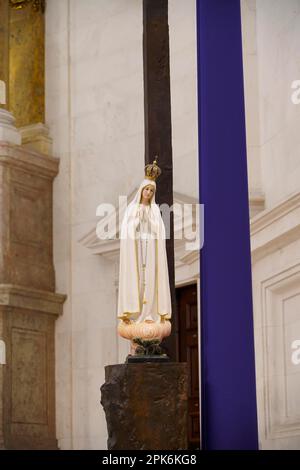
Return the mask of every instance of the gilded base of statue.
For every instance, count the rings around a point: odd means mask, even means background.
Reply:
[[[165,337],[169,336],[171,332],[171,322],[162,315],[159,322],[147,319],[142,322],[137,322],[133,320],[132,321],[128,315],[124,315],[119,319],[121,320],[118,326],[118,332],[120,336],[131,341],[131,355],[144,355],[153,356],[151,355],[159,356],[163,355],[163,351],[161,350],[159,345]]]

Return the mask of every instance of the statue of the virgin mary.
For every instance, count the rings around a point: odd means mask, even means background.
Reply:
[[[155,201],[156,179],[162,173],[155,159],[153,163],[145,166],[145,178],[141,183],[133,201],[128,205],[122,222],[120,234],[120,259],[118,305],[118,318],[121,320],[118,327],[119,335],[131,340],[135,338],[146,339],[162,339],[170,334],[171,330],[170,320],[171,316],[171,300],[166,250],[166,232],[159,208]]]

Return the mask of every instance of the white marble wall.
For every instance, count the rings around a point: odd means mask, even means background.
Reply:
[[[291,100],[292,90],[291,85],[294,80],[300,80],[299,44],[300,40],[300,0],[256,0],[256,18],[258,61],[260,124],[260,145],[262,176],[263,186],[266,199],[266,208],[270,208],[298,190],[300,185],[300,160],[299,156],[300,148],[299,130],[300,124],[300,105],[293,104]]]
[[[54,183],[54,207],[53,211],[54,235],[54,259],[56,278],[56,289],[67,294],[68,298],[64,306],[64,315],[56,322],[56,415],[58,444],[61,449],[71,449],[73,445],[72,440],[72,356],[72,280],[71,257],[72,224],[71,203],[72,195],[70,191],[71,177],[70,170],[71,166],[70,155],[70,131],[71,119],[69,107],[69,69],[68,46],[68,1],[52,1],[47,3],[46,20],[46,121],[50,126],[50,132],[54,139],[54,154],[60,157],[60,172]],[[54,18],[50,23],[47,18]]]
[[[244,84],[245,106],[246,132],[248,170],[248,181],[250,197],[256,197],[263,194],[261,175],[260,142],[259,109],[258,71],[257,46],[256,15],[256,0],[241,0],[242,43],[243,49]]]
[[[243,48],[245,94],[249,184],[250,193],[255,195],[264,194],[265,198],[265,207],[269,209],[298,190],[300,177],[300,162],[299,158],[300,142],[298,137],[300,121],[300,106],[292,103],[291,96],[294,91],[291,87],[294,80],[300,80],[300,67],[298,47],[300,36],[299,20],[300,16],[300,0],[241,0],[241,5]]]
[[[54,142],[54,153],[61,158],[60,172],[54,186],[54,248],[57,290],[68,294],[68,299],[63,316],[58,321],[56,330],[57,436],[61,448],[92,449],[105,449],[107,436],[105,419],[100,404],[100,386],[104,381],[104,366],[118,362],[117,348],[114,267],[109,261],[93,255],[78,243],[79,239],[96,225],[96,206],[102,202],[117,203],[119,194],[127,194],[141,179],[144,154],[144,142],[142,42],[142,4],[140,0],[52,0],[47,3],[46,24],[46,117]]]
[[[300,299],[299,251],[300,229],[299,197],[300,193],[300,139],[299,135],[300,119],[300,106],[292,103],[292,82],[300,79],[299,45],[300,41],[300,0],[242,0],[243,47],[249,180],[251,189],[258,189],[264,194],[266,210],[253,217],[251,224],[252,268],[256,361],[259,431],[260,447],[264,449],[300,449],[300,365],[292,362],[292,342],[300,339],[300,319],[299,315]]]
[[[101,408],[99,387],[104,381],[104,365],[118,363],[118,349],[116,326],[115,266],[110,260],[94,255],[77,241],[96,226],[95,209],[100,202],[117,203],[119,194],[129,194],[143,177],[144,145],[143,74],[142,51],[142,0],[48,0],[46,14],[46,117],[54,142],[54,154],[60,158],[60,172],[54,184],[54,252],[57,290],[68,295],[63,316],[58,320],[56,330],[56,392],[57,436],[61,449],[105,449],[107,436],[105,418]],[[195,0],[184,1],[170,0],[171,83],[175,190],[191,196],[198,196],[197,182],[196,69]]]
[[[197,106],[197,73],[196,8],[196,0],[169,0],[169,26],[170,48],[170,70],[171,92],[172,136],[174,176],[174,191],[199,199],[198,152],[198,127]]]

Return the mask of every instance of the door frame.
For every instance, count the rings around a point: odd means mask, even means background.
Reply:
[[[200,296],[200,276],[198,275],[193,278],[191,278],[187,281],[183,281],[175,283],[175,289],[185,287],[190,285],[197,284],[197,310],[198,318],[197,316],[198,326],[198,351],[199,383],[199,418],[200,440],[200,448],[201,450],[202,438],[201,415],[201,402],[202,404],[201,395],[201,312],[200,305],[201,307]]]

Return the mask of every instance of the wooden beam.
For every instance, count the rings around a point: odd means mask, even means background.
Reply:
[[[145,164],[151,163],[156,155],[158,156],[158,164],[162,170],[162,174],[157,181],[156,201],[159,205],[163,203],[173,206],[173,176],[172,153],[171,110],[169,52],[168,2],[168,0],[143,0],[143,40],[144,86],[145,132]],[[175,294],[174,247],[173,213],[171,213],[170,237],[166,241],[173,316],[175,320],[176,299]],[[165,344],[172,359],[176,360],[175,354],[177,350],[175,336],[172,335]],[[172,330],[177,330],[176,325],[172,324]]]

